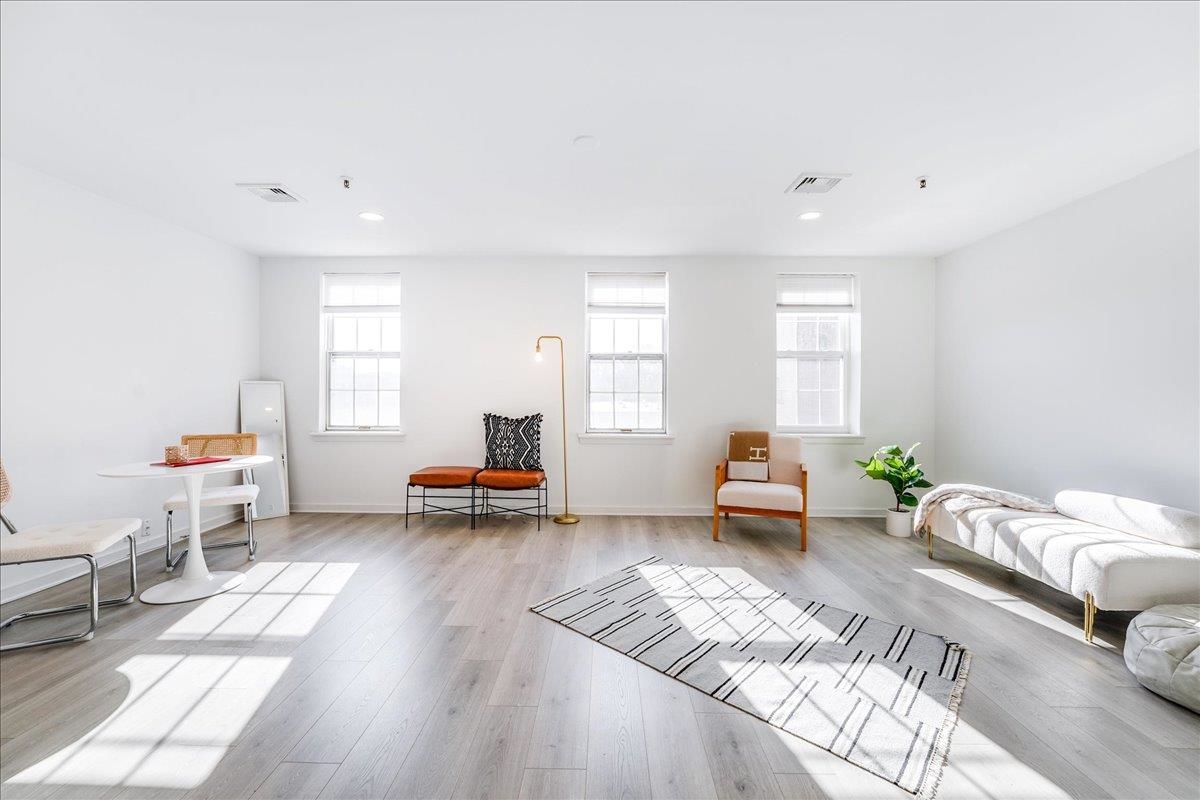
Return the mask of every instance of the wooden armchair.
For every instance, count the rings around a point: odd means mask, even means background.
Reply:
[[[728,459],[724,459],[716,467],[714,491],[713,541],[719,540],[721,513],[728,519],[730,513],[799,520],[800,529],[800,550],[807,550],[807,471],[801,459],[801,439],[795,436],[771,435],[769,441],[769,477],[767,481],[727,480]]]

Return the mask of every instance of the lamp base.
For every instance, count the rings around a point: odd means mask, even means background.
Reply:
[[[565,513],[564,514],[556,515],[553,519],[554,523],[566,525],[579,523],[580,519],[578,516],[570,513]]]

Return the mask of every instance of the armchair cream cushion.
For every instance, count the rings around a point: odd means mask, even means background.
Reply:
[[[718,490],[717,501],[719,505],[767,510],[798,512],[803,511],[804,499],[799,486],[790,484],[772,482],[740,481],[726,481]]]

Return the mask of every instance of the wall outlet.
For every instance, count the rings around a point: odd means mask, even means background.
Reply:
[[[149,537],[151,534],[151,521],[147,520],[143,522],[142,537]]]

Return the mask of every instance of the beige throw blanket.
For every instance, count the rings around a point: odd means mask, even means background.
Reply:
[[[949,512],[956,517],[969,510],[977,508],[1001,506],[1025,511],[1047,513],[1056,511],[1054,504],[1041,499],[989,487],[970,484],[942,484],[937,486],[921,498],[914,514],[914,532],[921,531],[938,505],[944,505]]]

